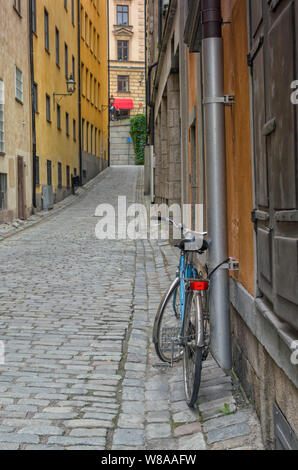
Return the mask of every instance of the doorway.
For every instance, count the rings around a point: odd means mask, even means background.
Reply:
[[[23,157],[19,156],[17,158],[18,186],[18,218],[24,221],[27,217],[26,216],[25,192],[25,170],[24,161]]]

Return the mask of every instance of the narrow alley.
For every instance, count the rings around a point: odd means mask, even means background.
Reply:
[[[1,281],[0,286],[1,306],[0,339],[5,344],[5,364],[0,366],[0,449],[88,449],[92,450],[174,449],[193,450],[216,449],[262,449],[259,424],[254,412],[232,379],[224,374],[210,356],[205,364],[198,411],[190,411],[185,403],[183,385],[182,369],[179,364],[170,370],[153,367],[158,361],[151,343],[151,332],[154,316],[162,294],[175,273],[178,258],[174,248],[163,242],[115,240],[98,240],[94,234],[98,220],[95,216],[96,206],[106,201],[116,208],[118,195],[126,195],[128,204],[143,199],[143,170],[139,167],[112,167],[97,176],[89,190],[57,213],[53,212],[48,219],[0,242]]]

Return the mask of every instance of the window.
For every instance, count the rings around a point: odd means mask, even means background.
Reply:
[[[75,75],[76,77],[75,70],[75,59],[73,55],[72,58],[72,74],[74,81],[75,79]]]
[[[129,7],[125,5],[117,5],[117,25],[128,25],[129,23]]]
[[[55,30],[56,44],[56,62],[57,66],[60,66],[60,38],[59,31],[56,26]]]
[[[49,44],[49,15],[46,9],[44,11],[44,27],[45,45],[45,49],[49,52],[50,45]]]
[[[91,125],[91,154],[93,154],[93,125]]]
[[[90,99],[92,105],[93,103],[93,74],[90,73]]]
[[[50,186],[52,185],[52,162],[48,160],[47,161],[47,185]]]
[[[89,90],[90,92],[89,84],[90,86],[89,81],[89,71],[90,70],[86,69],[86,99],[89,100],[90,98]]]
[[[21,0],[14,0],[14,8],[17,12],[20,16],[21,14]]]
[[[86,129],[86,151],[89,152],[89,122],[87,122]]]
[[[82,148],[83,152],[85,150],[84,146],[85,140],[84,142],[85,133],[84,135],[85,131],[85,121],[86,120],[82,119]]]
[[[85,32],[84,15],[84,10],[82,6],[81,7],[81,35],[82,39],[85,39]]]
[[[98,61],[99,61],[100,56],[99,45],[99,34],[97,34],[97,43],[96,50],[97,48],[97,53],[96,53]]]
[[[65,44],[65,75],[67,79],[68,77],[68,47],[66,43]]]
[[[85,64],[81,63],[81,82],[82,94],[85,98],[86,93],[85,88],[86,87],[85,80],[85,74],[84,65]]]
[[[74,0],[71,0],[71,13],[72,23],[74,26],[75,22],[75,18],[74,5]]]
[[[58,187],[61,188],[62,186],[62,165],[59,161],[58,163]]]
[[[51,102],[50,97],[47,93],[46,96],[46,118],[49,123],[51,122]]]
[[[73,119],[73,140],[76,141],[76,121],[77,120]]]
[[[32,32],[36,33],[37,32],[36,17],[36,0],[32,0]]]
[[[89,22],[88,21],[88,16],[86,12],[85,15],[85,40],[88,45],[88,37],[89,39],[88,32],[88,26]]]
[[[15,96],[18,101],[22,103],[23,103],[23,75],[21,70],[16,67],[15,68]]]
[[[66,121],[66,135],[69,136],[69,115],[66,111],[65,117]]]
[[[36,114],[37,112],[38,114],[38,87],[37,83],[34,83],[33,86],[33,98],[32,96],[33,104],[33,108]]]
[[[57,127],[60,131],[61,129],[61,106],[57,104]]]
[[[67,0],[64,0],[64,7],[67,12]]]
[[[7,175],[3,173],[0,173],[0,210],[4,210],[6,209],[6,205],[7,187]]]
[[[39,186],[40,184],[40,166],[39,157],[37,156],[35,156],[35,172],[36,186]]]
[[[118,79],[118,92],[125,92],[125,93],[129,92],[129,76],[120,76],[119,74]]]
[[[2,79],[0,79],[0,153],[3,154],[5,153],[5,130],[4,111],[4,83]]]
[[[124,41],[120,40],[122,41],[117,41],[118,59],[120,61],[128,61],[129,53],[129,43],[128,41]]]

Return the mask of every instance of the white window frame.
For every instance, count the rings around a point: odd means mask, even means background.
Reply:
[[[23,103],[23,73],[16,65],[15,67],[15,97],[19,102]]]

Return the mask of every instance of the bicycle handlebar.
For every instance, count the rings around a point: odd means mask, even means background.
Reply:
[[[177,228],[182,230],[185,235],[190,234],[190,235],[199,236],[204,236],[208,234],[208,232],[197,232],[187,228],[182,224],[178,224],[173,220],[169,218],[162,217],[156,216],[154,216],[150,219],[153,220],[164,221],[170,223],[168,224],[173,225]]]

